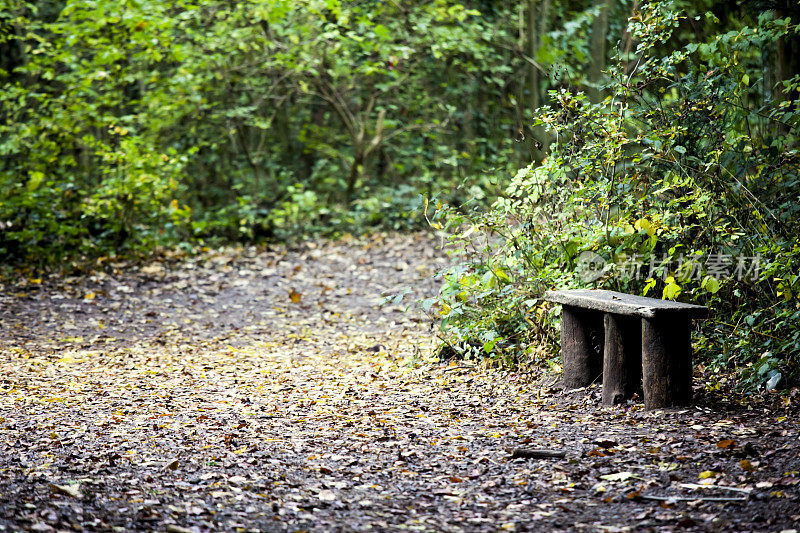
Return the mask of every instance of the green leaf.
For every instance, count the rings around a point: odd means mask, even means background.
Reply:
[[[702,287],[707,291],[713,294],[717,293],[720,289],[720,285],[719,280],[713,277],[708,276],[703,280]]]
[[[483,344],[483,349],[486,354],[491,353],[494,348],[494,347],[498,341],[498,339],[493,339],[489,341],[488,341]]]
[[[377,24],[373,29],[374,34],[381,39],[387,40],[390,38],[391,34],[388,28],[381,24]]]
[[[27,188],[30,193],[38,189],[45,176],[45,174],[39,171],[31,171],[29,180],[27,184]]]

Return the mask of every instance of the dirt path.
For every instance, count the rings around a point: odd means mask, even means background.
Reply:
[[[646,412],[638,404],[602,409],[597,388],[566,393],[537,385],[530,377],[478,368],[425,363],[415,356],[426,351],[432,338],[427,321],[396,306],[380,308],[381,293],[413,286],[417,296],[436,290],[430,274],[446,262],[430,238],[422,236],[379,236],[360,241],[309,244],[298,250],[210,252],[189,260],[165,259],[136,270],[120,264],[94,276],[50,281],[24,280],[0,289],[0,530],[63,531],[341,531],[386,530],[447,531],[653,530],[779,531],[796,527],[800,520],[798,396],[751,399],[750,410],[738,408],[721,394],[698,391],[698,406],[687,410]],[[510,448],[563,449],[565,458],[539,459],[512,458]]]

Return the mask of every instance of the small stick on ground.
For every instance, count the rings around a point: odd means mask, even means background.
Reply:
[[[518,458],[563,458],[566,456],[566,452],[562,450],[546,449],[522,448],[515,448],[507,450],[511,453],[511,459]]]
[[[638,499],[667,502],[690,501],[715,502],[738,502],[743,503],[748,501],[748,497],[704,497],[700,496],[692,497],[666,496],[644,495],[639,495]]]

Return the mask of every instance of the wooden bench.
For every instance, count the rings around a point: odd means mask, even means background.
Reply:
[[[581,388],[589,385],[602,375],[603,391],[603,404],[610,405],[623,402],[642,389],[646,409],[686,405],[692,401],[692,356],[690,338],[691,320],[708,317],[708,307],[601,290],[578,289],[545,292],[544,299],[562,305],[561,348],[563,371],[561,384],[567,388]]]

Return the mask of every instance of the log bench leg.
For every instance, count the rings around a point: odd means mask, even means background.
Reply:
[[[561,386],[567,389],[579,388],[588,386],[600,377],[602,370],[602,355],[595,347],[592,336],[602,335],[603,327],[602,313],[595,311],[591,311],[567,305],[562,305],[561,334],[561,351],[563,371],[561,381]]]
[[[683,314],[669,317],[642,318],[642,356],[644,395],[645,409],[690,405],[692,398],[692,361],[690,331],[691,319]]]
[[[607,313],[604,316],[604,328],[605,336],[604,347],[602,400],[604,405],[613,405],[621,403],[631,398],[639,390],[642,376],[642,322],[640,318]]]

